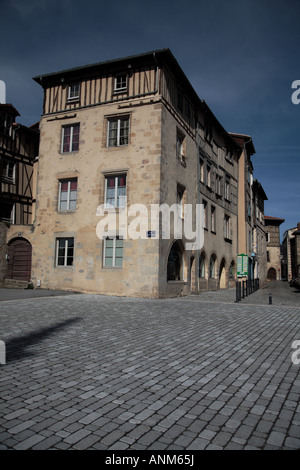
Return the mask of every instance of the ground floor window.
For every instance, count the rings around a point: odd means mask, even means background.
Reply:
[[[116,236],[118,237],[108,237],[104,239],[104,267],[122,267],[123,261],[123,238]]]
[[[60,238],[56,240],[56,266],[71,266],[73,265],[74,253],[74,238]]]

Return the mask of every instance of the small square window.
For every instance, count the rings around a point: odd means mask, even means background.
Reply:
[[[114,80],[114,92],[123,92],[127,90],[127,74],[124,73],[124,74],[117,75]]]
[[[73,83],[75,84],[70,84],[68,88],[68,101],[72,101],[77,100],[79,99],[80,85],[79,83]]]

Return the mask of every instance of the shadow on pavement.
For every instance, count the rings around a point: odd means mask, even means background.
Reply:
[[[35,355],[34,351],[30,351],[30,347],[44,340],[50,336],[54,334],[59,330],[63,329],[81,320],[80,316],[75,318],[72,318],[45,328],[42,328],[38,330],[22,336],[16,337],[11,339],[6,342],[6,363],[8,363],[28,357]]]

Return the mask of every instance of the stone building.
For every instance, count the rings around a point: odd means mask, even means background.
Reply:
[[[253,199],[252,204],[253,230],[253,244],[252,248],[253,266],[253,272],[254,278],[260,278],[260,287],[264,286],[267,276],[267,260],[266,239],[264,211],[264,201],[268,199],[264,190],[260,182],[254,178],[252,188],[252,195]]]
[[[265,222],[265,226],[267,245],[267,278],[270,280],[281,280],[281,265],[280,242],[280,226],[285,220],[281,218],[266,216],[264,216]]]
[[[168,49],[38,76],[34,80],[44,88],[43,113],[40,122],[40,146],[39,153],[36,214],[32,226],[11,226],[7,238],[9,242],[21,234],[33,245],[31,278],[36,286],[127,296],[156,297],[174,296],[231,286],[235,279],[237,246],[238,164],[241,148],[220,124],[205,102],[198,97],[173,55]],[[191,209],[191,228],[195,232],[199,204],[204,206],[204,246],[192,244],[193,238],[185,232],[188,216],[187,208]],[[153,208],[171,208],[170,233],[166,233],[161,210],[156,225],[149,224]],[[106,231],[105,236],[99,237],[99,223],[111,217],[116,221],[115,226]]]
[[[299,270],[300,264],[300,222],[298,222],[297,227],[290,229],[286,230],[283,235],[283,239],[281,247],[282,261],[282,277],[287,280],[290,281],[300,276]]]

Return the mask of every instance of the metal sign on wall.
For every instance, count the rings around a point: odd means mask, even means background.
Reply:
[[[237,276],[247,276],[248,274],[248,256],[245,254],[239,254],[241,255],[237,255]]]

